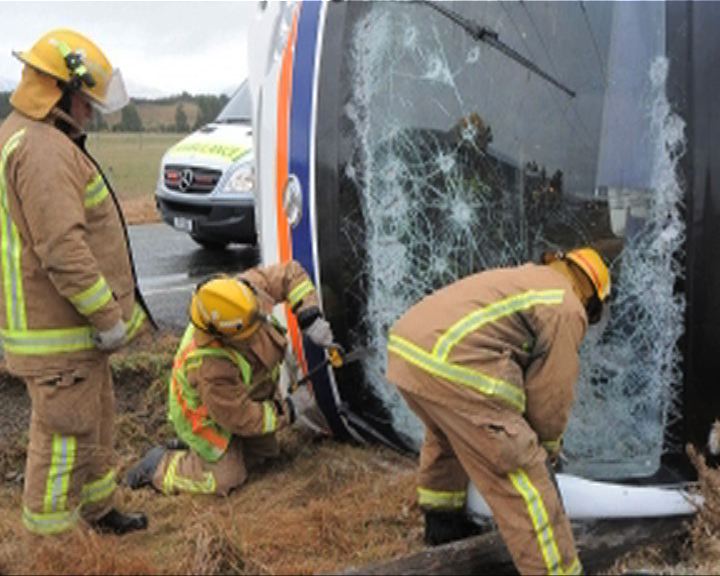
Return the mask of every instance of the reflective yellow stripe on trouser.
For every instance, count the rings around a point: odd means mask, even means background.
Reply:
[[[26,327],[26,316],[20,264],[20,258],[22,246],[18,231],[10,216],[5,170],[7,159],[19,144],[24,134],[24,129],[12,135],[3,148],[0,157],[0,256],[2,264],[3,286],[8,329],[22,329]]]
[[[448,510],[455,510],[464,508],[467,495],[467,491],[437,491],[422,487],[417,487],[418,501],[418,505],[424,508],[434,508]]]
[[[540,494],[524,470],[520,469],[508,475],[510,480],[525,502],[537,540],[548,574],[554,575],[575,574],[581,573],[582,568],[576,557],[566,569],[562,569],[562,560],[547,510]]]
[[[315,289],[313,284],[308,280],[304,280],[293,288],[290,292],[287,299],[291,306],[292,307],[296,306],[301,300]]]
[[[93,504],[101,501],[111,496],[117,486],[115,479],[115,470],[110,470],[107,474],[100,478],[83,486],[81,493],[81,504]]]
[[[180,458],[189,453],[185,451],[179,451],[173,455],[163,479],[163,492],[167,495],[173,494],[175,490],[192,493],[205,494],[213,494],[216,490],[216,482],[213,473],[209,471],[204,473],[204,479],[201,481],[194,480],[180,476],[177,472],[177,468]]]
[[[481,393],[504,401],[520,412],[525,412],[525,394],[523,390],[508,382],[490,376],[463,366],[441,360],[417,346],[411,342],[394,334],[390,334],[388,342],[388,351],[397,355],[421,369],[434,375],[469,388]]]
[[[23,521],[27,529],[33,532],[41,534],[51,534],[63,531],[72,527],[77,520],[78,514],[77,509],[72,511],[68,510],[67,498],[76,457],[77,443],[75,436],[65,436],[54,434],[52,440],[51,462],[47,478],[42,513],[34,513],[24,506],[23,513]]]

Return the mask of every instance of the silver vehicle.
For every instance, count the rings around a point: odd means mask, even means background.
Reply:
[[[250,93],[246,82],[241,85],[215,120],[194,132],[169,149],[163,157],[156,192],[156,204],[165,222],[177,229],[186,232],[200,245],[209,249],[223,249],[230,243],[257,244],[254,210],[254,183]]]

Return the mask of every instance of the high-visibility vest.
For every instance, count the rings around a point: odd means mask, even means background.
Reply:
[[[174,360],[169,387],[168,418],[172,422],[179,437],[206,461],[217,462],[227,450],[232,434],[224,429],[209,415],[207,406],[202,403],[199,393],[187,377],[189,371],[200,367],[204,358],[211,357],[227,358],[237,366],[244,384],[248,387],[252,379],[252,370],[250,365],[240,353],[234,350],[224,348],[206,347],[199,348],[194,340],[195,328],[190,324],[184,334]]]

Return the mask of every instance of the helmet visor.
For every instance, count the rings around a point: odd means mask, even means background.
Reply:
[[[104,101],[99,101],[92,93],[88,93],[91,97],[93,106],[99,111],[104,114],[109,114],[119,110],[129,103],[129,98],[122,75],[119,69],[114,69],[111,77],[107,84]]]

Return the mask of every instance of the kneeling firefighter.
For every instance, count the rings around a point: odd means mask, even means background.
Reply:
[[[26,382],[32,405],[23,498],[22,521],[30,533],[45,535],[70,531],[82,517],[96,530],[123,533],[146,528],[147,520],[143,514],[124,514],[114,507],[116,482],[113,444],[114,394],[108,354],[136,338],[150,316],[138,290],[125,223],[112,188],[86,147],[85,129],[97,109],[105,114],[121,108],[129,101],[121,77],[95,43],[73,30],[60,29],[47,32],[28,50],[14,54],[24,65],[21,82],[10,98],[13,110],[0,127],[0,214],[2,226],[0,322],[3,348],[8,369]]]
[[[181,442],[170,447],[181,449],[152,448],[127,475],[127,484],[133,489],[149,485],[166,494],[181,492],[225,495],[245,482],[249,468],[278,453],[276,431],[291,424],[314,404],[311,394],[303,385],[283,399],[278,386],[281,365],[285,357],[287,346],[284,330],[271,315],[272,307],[281,302],[289,303],[305,335],[316,345],[326,348],[333,346],[333,333],[320,311],[315,288],[299,263],[291,262],[246,271],[236,277],[219,277],[202,284],[196,289],[190,304],[190,322],[177,351],[169,384],[168,415]]]
[[[425,540],[433,545],[472,535],[477,527],[465,516],[466,488],[470,478],[492,510],[494,518],[520,574],[577,574],[581,572],[571,529],[549,467],[558,456],[574,397],[574,387],[579,371],[579,349],[588,325],[599,322],[610,288],[610,274],[600,255],[589,247],[544,256],[542,265],[529,263],[522,266],[484,271],[460,280],[433,293],[409,309],[391,328],[388,343],[388,376],[427,428],[421,451],[418,500],[425,513]]]

